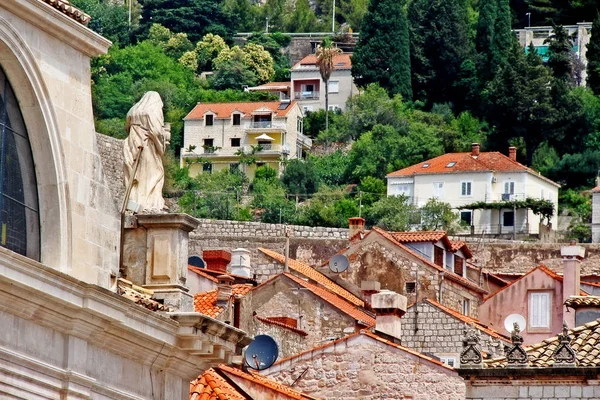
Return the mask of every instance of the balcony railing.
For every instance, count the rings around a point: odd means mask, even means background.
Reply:
[[[298,131],[297,137],[297,141],[302,145],[305,147],[311,148],[312,146],[312,139],[299,132]]]
[[[251,153],[253,149],[253,146],[258,154],[268,152],[272,152],[285,154],[289,154],[290,150],[289,151],[289,146],[285,145],[273,144],[261,144],[259,145],[248,145],[243,147],[243,151],[247,153]]]
[[[285,124],[271,121],[251,121],[253,122],[249,122],[246,126],[246,129],[284,129],[286,128]]]
[[[302,92],[295,92],[293,97],[297,100],[318,100],[320,97],[320,92],[318,91],[306,91]]]

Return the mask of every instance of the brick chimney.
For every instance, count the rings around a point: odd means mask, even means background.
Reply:
[[[472,157],[478,157],[480,153],[480,144],[478,143],[472,143]]]
[[[222,307],[227,306],[232,295],[232,285],[234,278],[228,275],[220,275],[216,278],[218,279],[217,290],[217,306]]]
[[[363,299],[368,305],[372,305],[372,296],[377,293],[381,290],[381,286],[380,282],[376,281],[365,280],[361,282],[361,290],[363,295]]]
[[[513,146],[512,146],[508,148],[509,152],[509,158],[514,161],[516,161],[517,157],[517,148]]]
[[[227,272],[227,266],[231,261],[231,253],[224,250],[204,250],[202,257],[206,264],[206,269],[213,271],[225,273]]]
[[[351,217],[353,218],[349,218],[349,236],[350,238],[354,237],[357,233],[362,232],[364,232],[365,220],[364,218],[358,217]]]
[[[401,339],[402,330],[401,329],[401,317],[405,314],[407,307],[407,298],[404,296],[388,290],[383,290],[371,296],[372,306],[376,313],[376,321],[375,330],[382,333],[393,337],[397,339]]]
[[[568,246],[561,247],[561,255],[563,262],[563,303],[572,296],[580,296],[580,264],[585,255],[585,249],[573,242]],[[563,305],[563,318],[567,325],[571,328],[575,326],[575,313],[573,312],[567,313]]]

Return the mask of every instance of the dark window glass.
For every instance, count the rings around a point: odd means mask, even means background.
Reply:
[[[203,172],[211,174],[212,172],[212,163],[204,163],[203,166]]]
[[[465,224],[471,226],[472,222],[472,212],[470,211],[461,211],[460,216],[460,220]]]
[[[207,115],[205,116],[206,126],[212,126],[213,124],[213,115]]]
[[[241,143],[241,139],[239,138],[232,138],[231,141],[231,147],[240,147]]]
[[[233,125],[240,125],[241,121],[241,115],[239,114],[233,114]]]
[[[503,214],[503,226],[507,227],[511,227],[514,226],[514,212],[512,211],[505,211]]]
[[[39,260],[40,242],[39,213],[37,185],[32,154],[27,132],[18,102],[3,70],[0,67],[0,246],[4,247],[28,257]]]

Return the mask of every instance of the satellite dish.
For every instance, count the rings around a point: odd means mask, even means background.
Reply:
[[[349,261],[347,257],[344,255],[337,255],[333,257],[332,257],[329,262],[329,267],[331,271],[335,273],[339,273],[343,272],[348,269],[349,265]]]
[[[201,268],[205,268],[206,266],[205,262],[203,261],[201,257],[197,256],[192,256],[188,258],[188,265]]]
[[[278,357],[278,346],[274,339],[267,335],[258,335],[246,350],[244,358],[245,364],[250,368],[257,370],[263,370],[268,368],[274,364]]]
[[[526,320],[522,315],[518,314],[510,314],[504,321],[504,327],[506,331],[510,333],[514,330],[514,323],[517,323],[519,327],[520,331],[524,331],[526,327]]]

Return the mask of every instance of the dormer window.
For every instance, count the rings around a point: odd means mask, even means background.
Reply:
[[[453,161],[451,162],[449,162],[446,166],[446,168],[451,168],[457,163]]]
[[[209,114],[205,115],[205,125],[208,126],[213,126],[214,120],[214,116],[212,114]]]
[[[431,165],[428,163],[426,163],[422,165],[422,168],[427,168]]]
[[[233,114],[232,117],[232,124],[235,126],[239,126],[241,123],[241,114]]]

